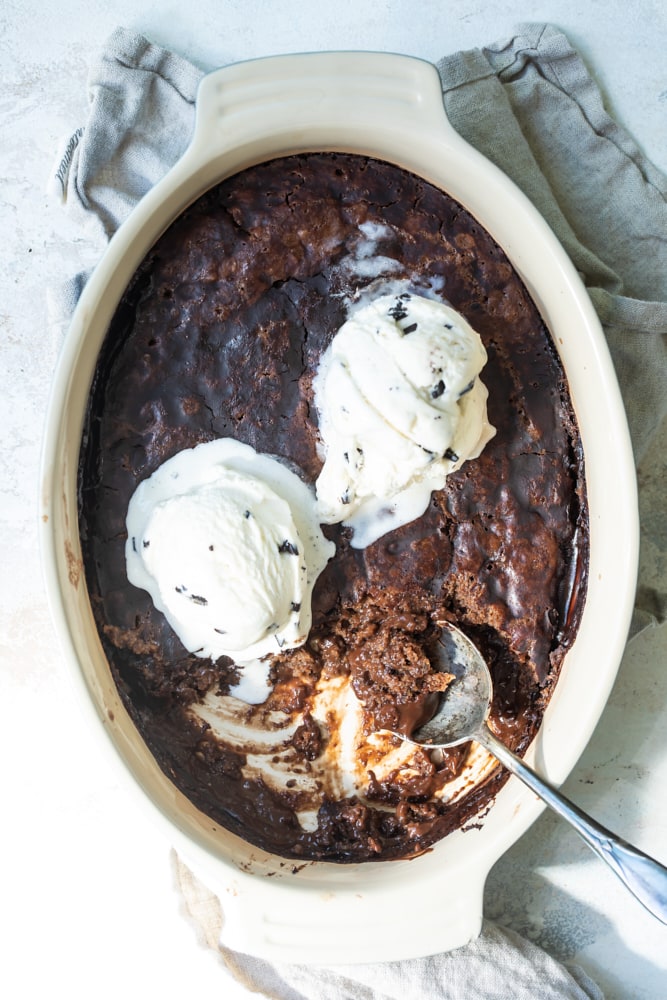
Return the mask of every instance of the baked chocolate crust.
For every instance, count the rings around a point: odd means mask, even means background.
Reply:
[[[434,695],[428,669],[428,649],[442,618],[453,620],[478,642],[494,674],[493,724],[510,746],[522,753],[534,735],[579,621],[586,590],[588,539],[583,453],[563,369],[537,309],[502,250],[465,209],[431,184],[393,165],[355,155],[326,153],[291,156],[252,167],[209,191],[178,218],[147,255],[118,307],[98,360],[81,448],[79,517],[86,579],[100,636],[123,701],[163,771],[205,814],[252,843],[284,857],[342,862],[415,856],[486,807],[504,779],[500,773],[452,805],[433,794],[465,765],[466,749],[457,748],[435,764],[425,752],[410,782],[373,781],[365,800],[322,794],[317,830],[304,830],[298,820],[299,796],[247,778],[245,754],[229,748],[188,708],[210,691],[225,693],[236,678],[236,667],[224,658],[215,663],[188,654],[146,594],[127,583],[124,554],[126,506],[138,483],[181,449],[227,435],[293,464],[311,484],[320,472],[312,381],[321,355],[346,317],[349,301],[375,283],[407,279],[415,291],[434,290],[461,312],[481,336],[490,357],[482,377],[489,390],[489,419],[498,432],[479,457],[451,475],[421,518],[356,551],[341,525],[325,529],[338,548],[314,589],[312,630],[305,647],[275,656],[268,707],[301,719],[292,742],[295,763],[308,770],[328,738],[308,712],[318,677],[350,676],[354,690],[366,701],[368,727],[389,722],[409,728],[427,713]]]

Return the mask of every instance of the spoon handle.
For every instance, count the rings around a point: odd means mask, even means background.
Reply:
[[[626,886],[649,911],[662,922],[667,924],[667,868],[600,825],[539,776],[520,758],[513,754],[486,726],[474,738],[497,758],[504,767],[519,778],[558,814],[573,826],[585,841],[602,860],[606,862]]]

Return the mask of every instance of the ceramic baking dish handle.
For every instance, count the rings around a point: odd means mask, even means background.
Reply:
[[[481,931],[484,877],[468,868],[464,882],[454,875],[458,891],[454,892],[439,878],[421,879],[416,871],[414,880],[407,869],[403,876],[410,883],[409,912],[406,907],[406,886],[394,885],[391,877],[374,888],[364,884],[364,876],[360,873],[358,889],[345,873],[346,885],[337,888],[334,880],[318,890],[314,885],[290,886],[282,882],[282,893],[264,894],[259,884],[238,885],[221,897],[224,919],[220,939],[221,946],[273,961],[316,964],[363,963],[435,954],[463,946],[476,938]]]
[[[252,160],[255,146],[258,158],[266,158],[267,136],[273,136],[274,155],[305,149],[324,150],[369,151],[369,143],[382,145],[382,132],[390,132],[394,146],[396,133],[405,137],[406,147],[436,133],[456,144],[465,144],[445,118],[439,75],[433,65],[417,58],[380,53],[334,52],[263,58],[223,68],[204,77],[198,93],[196,127],[190,153],[196,158],[214,157],[232,148],[244,150],[247,163]]]

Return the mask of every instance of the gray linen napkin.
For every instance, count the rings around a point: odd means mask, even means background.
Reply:
[[[515,180],[549,222],[579,270],[603,324],[620,381],[638,462],[646,453],[667,411],[667,180],[647,161],[630,136],[607,115],[596,85],[565,37],[549,25],[522,25],[512,38],[484,49],[447,56],[438,64],[447,114],[460,133]],[[187,147],[194,123],[194,99],[202,72],[180,57],[120,28],[111,36],[89,74],[90,112],[85,128],[78,128],[57,159],[52,180],[68,208],[83,220],[93,220],[101,240],[110,237],[136,203]],[[519,937],[486,923],[481,939],[453,953],[410,962],[313,970],[303,966],[275,966],[221,949],[227,968],[250,989],[281,1000],[301,1000],[310,996],[365,999],[425,997],[458,1000],[463,996],[486,998],[599,998],[601,993],[579,968],[568,971]],[[220,924],[220,903],[176,858],[177,880],[188,912],[214,948]],[[667,597],[663,580],[658,587],[640,587],[633,632],[666,617]],[[50,297],[52,322],[61,323],[71,312],[87,276],[82,273]]]
[[[667,410],[667,179],[649,162],[630,137],[605,111],[599,90],[564,35],[549,25],[520,25],[514,38],[485,48],[447,57],[438,63],[448,117],[459,133],[507,173],[535,204],[556,233],[584,281],[606,332],[625,402],[636,458],[640,461]]]

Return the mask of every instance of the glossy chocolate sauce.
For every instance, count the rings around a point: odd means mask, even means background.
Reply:
[[[439,693],[429,654],[441,620],[453,620],[477,642],[491,665],[495,686],[493,725],[510,746],[522,753],[534,735],[578,624],[586,592],[588,539],[582,450],[561,364],[537,310],[503,252],[463,208],[435,187],[392,165],[348,154],[304,154],[263,163],[221,183],[184,212],[147,255],[118,308],[99,358],[82,442],[79,481],[81,534],[87,583],[100,636],[123,701],[163,771],[205,814],[250,842],[284,857],[345,862],[414,856],[488,806],[504,778],[498,773],[450,803],[441,791],[466,768],[466,746],[437,757],[418,750],[409,768],[380,771],[370,748],[356,762],[368,778],[363,793],[350,791],[329,775],[329,761],[339,761],[335,712],[317,715],[322,688],[356,699],[365,733],[387,726],[409,731],[432,712]],[[306,646],[275,656],[271,669],[272,692],[266,703],[241,713],[248,741],[227,742],[201,706],[224,704],[239,671],[228,659],[211,662],[187,653],[146,594],[127,583],[124,553],[127,505],[136,486],[177,451],[226,435],[291,462],[311,484],[320,472],[312,381],[321,355],[346,317],[349,304],[362,291],[384,290],[394,280],[441,297],[462,313],[483,339],[490,359],[481,377],[489,389],[489,419],[498,432],[480,456],[450,476],[423,516],[362,550],[351,548],[347,528],[326,528],[338,549],[314,589],[313,624]],[[283,776],[277,781],[257,767],[252,732],[277,725],[274,757],[264,756]]]

